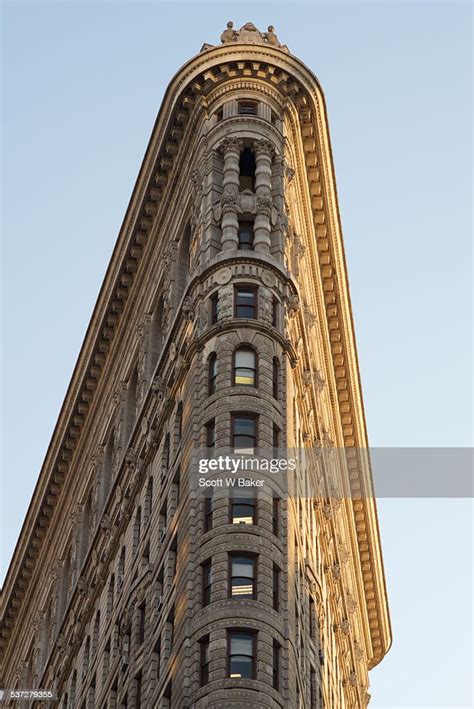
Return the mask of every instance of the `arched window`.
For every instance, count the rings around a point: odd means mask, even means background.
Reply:
[[[254,232],[254,226],[252,222],[248,221],[239,221],[238,238],[238,250],[253,250]]]
[[[208,394],[210,395],[214,394],[216,390],[217,370],[217,355],[214,351],[208,358]]]
[[[248,189],[253,191],[255,188],[255,181],[256,163],[254,154],[249,147],[245,147],[240,156],[239,167],[239,187],[240,191]]]
[[[257,383],[257,359],[255,351],[248,347],[242,347],[237,349],[234,353],[233,380],[233,386],[245,386],[256,387]]]

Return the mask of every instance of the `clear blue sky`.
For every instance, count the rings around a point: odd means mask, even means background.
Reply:
[[[320,78],[327,100],[347,256],[370,441],[373,446],[471,446],[471,198],[470,187],[471,161],[471,8],[468,2],[290,3],[257,3],[21,2],[3,3],[3,207],[3,565],[7,566],[39,471],[166,85],[173,74],[204,42],[215,43],[229,18],[238,26],[251,19],[262,30],[272,22],[281,38]],[[472,615],[472,505],[466,500],[379,500],[379,512],[394,636],[392,651],[372,674],[372,707],[471,707]]]

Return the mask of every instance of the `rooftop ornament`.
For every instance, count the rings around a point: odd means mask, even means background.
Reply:
[[[233,21],[228,21],[225,29],[222,33],[220,38],[222,44],[229,44],[238,43],[266,45],[279,48],[288,53],[289,53],[288,47],[280,43],[274,29],[273,25],[269,25],[267,32],[260,32],[253,23],[248,22],[241,27],[240,30],[235,30]],[[214,47],[208,44],[204,44],[201,51],[205,51]]]

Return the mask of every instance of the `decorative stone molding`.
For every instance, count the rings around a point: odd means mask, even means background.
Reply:
[[[312,311],[309,306],[306,305],[304,309],[304,316],[306,327],[311,330],[313,328],[314,328],[317,322],[317,317]]]
[[[161,403],[163,401],[166,390],[165,384],[161,376],[157,375],[153,380],[152,385],[152,391],[157,401],[157,403]]]
[[[257,214],[266,216],[269,220],[272,215],[273,204],[271,196],[265,195],[257,195],[256,200],[256,208]]]
[[[288,317],[293,318],[297,314],[300,308],[300,302],[298,294],[292,294],[287,297],[286,301]]]
[[[354,641],[354,655],[357,661],[361,661],[364,659],[365,655],[364,651],[363,651],[362,647],[358,641]]]
[[[349,622],[347,619],[343,619],[340,624],[339,628],[343,635],[350,635],[351,630]]]
[[[356,601],[351,593],[348,593],[346,598],[346,602],[347,608],[349,613],[353,614],[357,611],[358,605],[357,601]]]
[[[339,580],[341,576],[341,570],[339,564],[335,563],[334,563],[331,568],[332,573],[333,577],[337,580]]]

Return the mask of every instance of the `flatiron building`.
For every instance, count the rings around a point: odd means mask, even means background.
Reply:
[[[390,646],[391,637],[377,520],[368,461],[364,455],[367,439],[324,94],[314,74],[280,42],[272,27],[262,33],[250,22],[237,31],[230,22],[216,45],[207,44],[178,71],[168,86],[13,557],[2,594],[3,687],[55,692],[54,706],[105,709],[340,708],[365,707],[370,700],[368,671],[381,661]],[[261,486],[220,487],[200,472],[199,457],[214,460],[220,451],[297,460],[293,470],[260,473]],[[332,451],[342,493],[334,488],[324,453]]]

